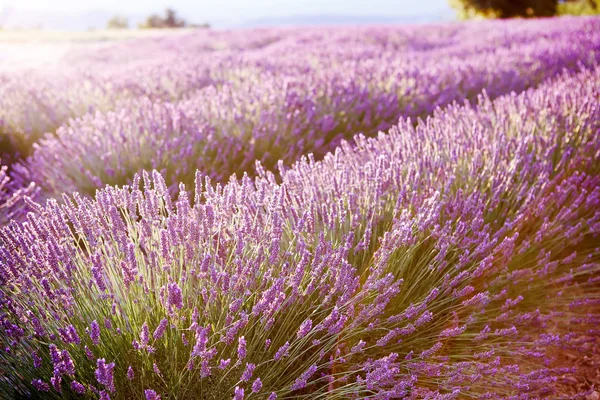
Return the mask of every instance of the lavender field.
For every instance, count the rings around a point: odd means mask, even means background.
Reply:
[[[0,64],[0,399],[466,399],[600,399],[600,17],[564,17],[535,20],[487,21],[410,26],[264,29],[229,31],[203,30],[72,47],[45,66]]]

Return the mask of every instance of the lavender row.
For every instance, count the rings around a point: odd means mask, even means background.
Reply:
[[[474,100],[483,89],[492,98],[513,91],[518,92],[560,72],[563,68],[572,69],[597,63],[599,57],[600,33],[585,31],[549,40],[543,39],[465,58],[447,56],[431,57],[427,62],[406,60],[404,56],[383,55],[378,63],[370,59],[345,62],[325,68],[296,67],[282,71],[264,61],[259,68],[251,60],[220,84],[204,88],[189,99],[177,103],[157,102],[147,98],[136,99],[114,112],[90,114],[59,129],[56,136],[42,140],[25,164],[50,197],[74,191],[90,195],[107,184],[118,185],[129,183],[135,174],[144,169],[157,169],[165,178],[169,186],[176,188],[180,181],[192,185],[196,168],[220,183],[227,181],[231,175],[255,174],[254,165],[258,159],[267,170],[275,170],[279,160],[288,166],[307,153],[313,153],[317,159],[336,148],[341,141],[362,132],[369,136],[380,130],[386,130],[401,118],[415,118],[429,116],[436,108],[467,99]]]
[[[339,54],[361,53],[363,57],[377,57],[383,52],[391,51],[413,55],[430,52],[460,55],[467,55],[482,51],[486,52],[498,48],[510,48],[515,43],[522,43],[537,38],[551,40],[579,32],[596,30],[594,18],[566,18],[559,19],[496,21],[487,21],[426,25],[346,27],[326,28],[314,27],[310,28],[262,29],[234,31],[209,30],[196,32],[183,36],[172,36],[123,42],[100,49],[84,50],[67,55],[67,62],[92,67],[99,65],[106,66],[140,61],[145,62],[152,61],[156,55],[182,55],[216,53],[225,50],[233,53],[256,54],[258,58],[276,59],[285,62],[290,56],[304,65],[307,58],[315,56],[319,59],[326,56],[338,60],[343,59]],[[299,53],[310,57],[298,57]]]
[[[173,65],[163,65],[157,64],[134,68],[121,67],[124,75],[116,76],[74,72],[58,73],[47,76],[34,73],[20,72],[0,86],[0,153],[15,159],[28,155],[31,151],[32,145],[47,132],[53,132],[70,118],[77,117],[96,110],[108,111],[118,105],[120,101],[139,96],[150,96],[156,99],[172,100],[180,98],[188,91],[193,91],[213,83],[207,63],[190,60],[181,60]]]
[[[2,389],[14,395],[83,395],[94,398],[184,398],[189,395],[218,399],[336,398],[534,398],[554,396],[579,371],[558,357],[564,352],[592,355],[598,348],[600,253],[597,244],[600,227],[599,105],[600,69],[562,78],[520,95],[509,95],[493,101],[482,98],[479,107],[451,107],[416,127],[406,121],[376,139],[357,137],[355,148],[345,143],[322,161],[302,160],[282,174],[282,184],[259,166],[259,176],[215,185],[198,171],[191,197],[183,184],[176,200],[170,196],[164,179],[158,172],[138,174],[131,186],[104,188],[94,199],[65,196],[63,206],[52,200],[21,225],[14,223],[0,231],[1,322],[0,329]]]
[[[207,31],[208,35],[201,32],[185,35],[177,35],[172,39],[159,37],[148,40],[131,40],[124,44],[113,44],[101,47],[89,46],[83,50],[75,49],[65,55],[57,68],[42,70],[28,68],[0,75],[0,155],[21,157],[28,155],[33,144],[47,132],[53,132],[69,119],[97,110],[107,111],[117,106],[120,100],[144,96],[165,100],[176,100],[215,81],[222,67],[218,60],[224,55],[230,56],[234,50],[239,51],[241,45],[253,50],[274,40],[274,32],[248,36],[242,32],[214,33]]]
[[[23,156],[30,154],[32,144],[46,132],[53,132],[70,118],[80,116],[92,110],[108,111],[115,108],[121,99],[149,96],[157,100],[176,100],[204,86],[219,83],[230,68],[238,69],[250,62],[250,67],[275,70],[277,74],[292,75],[306,69],[327,68],[331,65],[345,63],[345,68],[354,68],[352,63],[367,60],[377,63],[393,59],[398,66],[411,65],[413,69],[443,64],[449,56],[449,67],[455,62],[452,58],[460,59],[482,54],[517,51],[512,44],[536,46],[549,49],[549,44],[556,42],[575,44],[579,48],[594,49],[598,28],[597,19],[562,19],[531,23],[475,24],[396,28],[281,30],[265,30],[249,33],[208,31],[188,35],[128,42],[86,52],[75,52],[65,58],[62,73],[41,74],[25,71],[0,78],[4,82],[0,87],[0,151],[14,158],[14,153]],[[449,85],[467,80],[460,70],[445,82]],[[536,62],[537,53],[532,53],[530,62]],[[432,86],[437,92],[445,89]],[[485,59],[480,62],[497,62]]]
[[[572,18],[538,20],[485,21],[456,24],[443,24],[388,27],[372,27],[340,29],[303,29],[255,52],[245,52],[248,56],[268,60],[275,59],[289,67],[300,64],[304,65],[308,61],[323,60],[324,64],[359,58],[368,58],[379,59],[382,53],[405,54],[407,61],[422,57],[421,63],[429,57],[457,56],[465,57],[480,53],[487,53],[502,50],[510,50],[513,46],[538,41],[545,42],[565,39],[571,35],[593,34],[597,29],[597,18],[582,19]]]

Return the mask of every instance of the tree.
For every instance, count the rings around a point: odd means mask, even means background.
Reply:
[[[598,0],[586,0],[586,4],[589,5],[587,6],[593,10],[597,10],[598,8]],[[580,0],[566,0],[566,2],[580,2]]]
[[[176,11],[168,7],[165,11],[165,17],[155,14],[149,16],[144,24],[140,24],[140,28],[181,28],[187,25],[186,21],[177,17]]]
[[[481,15],[487,17],[505,18],[524,17],[546,17],[556,15],[558,6],[558,0],[451,0],[451,4],[456,8],[465,16]]]
[[[107,29],[127,29],[129,26],[128,19],[125,17],[117,16],[112,17],[107,23]]]
[[[171,28],[184,27],[186,24],[186,22],[177,18],[176,13],[173,9],[168,8],[165,12],[166,16],[164,20],[166,26]]]
[[[599,0],[564,0],[559,3],[558,9],[558,13],[562,15],[595,15],[600,14]]]
[[[578,3],[580,4],[585,3],[586,6],[591,9],[596,10],[598,9],[598,0],[564,0],[561,2],[566,3]]]

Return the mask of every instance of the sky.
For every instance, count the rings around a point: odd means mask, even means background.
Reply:
[[[167,7],[173,8],[184,18],[194,23],[209,22],[215,24],[233,24],[251,20],[281,18],[303,15],[327,15],[405,17],[429,15],[438,15],[449,9],[447,0],[279,0],[51,0],[0,0],[0,12],[8,10],[15,16],[22,14],[35,15],[49,14],[67,16],[98,13],[107,14],[122,14],[133,19],[155,13],[159,13]]]

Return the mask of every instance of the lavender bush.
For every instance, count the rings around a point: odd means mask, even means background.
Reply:
[[[25,186],[23,179],[12,180],[8,170],[8,166],[2,165],[0,161],[0,227],[6,224],[12,219],[19,219],[24,213],[25,205],[23,200],[25,196],[33,196],[37,194],[37,190],[35,183],[31,182]]]
[[[139,96],[150,96],[156,99],[172,100],[180,98],[187,91],[194,91],[213,82],[206,62],[188,60],[181,60],[173,66],[151,64],[133,67],[120,66],[119,75],[115,73],[94,74],[67,69],[64,73],[17,72],[12,74],[0,88],[0,153],[15,159],[26,156],[31,153],[33,144],[47,132],[53,132],[70,118],[84,115],[89,112],[110,110],[124,100]]]
[[[474,100],[483,89],[492,98],[513,91],[519,92],[565,70],[598,63],[600,40],[598,20],[591,19],[535,38],[532,24],[522,42],[513,43],[511,48],[498,43],[498,33],[489,40],[496,44],[484,50],[472,43],[468,46],[448,45],[448,52],[421,51],[405,54],[370,46],[347,47],[346,51],[313,54],[313,66],[273,45],[234,58],[227,77],[178,102],[155,101],[151,98],[136,98],[113,112],[89,114],[58,129],[56,136],[42,140],[24,166],[32,171],[48,196],[57,197],[64,191],[92,195],[107,184],[115,185],[130,184],[134,175],[143,170],[157,169],[170,187],[177,189],[178,182],[193,185],[196,168],[216,181],[225,182],[233,174],[255,174],[254,165],[258,159],[266,170],[274,171],[279,161],[288,166],[305,154],[312,153],[319,159],[358,132],[373,136],[378,130],[386,130],[400,119],[426,117],[436,109],[456,101]],[[315,51],[299,40],[295,50],[303,56]],[[326,49],[339,46],[333,39]],[[274,58],[263,60],[265,52]],[[391,31],[382,30],[384,34],[391,36]]]
[[[162,398],[267,399],[300,398],[536,398],[562,395],[562,382],[579,372],[559,356],[565,352],[598,356],[600,252],[597,246],[600,227],[599,105],[600,69],[562,76],[536,89],[491,100],[481,96],[478,106],[452,106],[415,127],[408,119],[376,138],[356,137],[354,147],[346,142],[319,162],[305,157],[288,170],[282,168],[280,182],[258,162],[256,180],[245,176],[219,185],[197,171],[191,193],[182,184],[177,198],[170,197],[164,177],[157,172],[136,174],[131,185],[101,189],[94,200],[75,194],[36,208],[22,225],[14,222],[0,231],[0,345],[0,389],[10,397]]]

